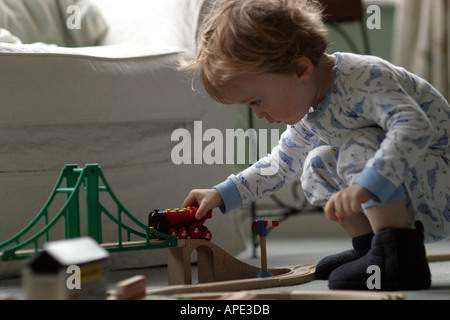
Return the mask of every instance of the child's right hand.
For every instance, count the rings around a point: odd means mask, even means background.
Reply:
[[[196,213],[196,219],[200,219],[210,210],[223,205],[223,200],[219,192],[215,189],[195,189],[190,192],[188,196],[183,203],[182,207],[194,206],[198,206],[198,209]]]

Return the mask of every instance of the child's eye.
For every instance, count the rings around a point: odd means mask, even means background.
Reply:
[[[251,101],[249,104],[250,107],[256,107],[260,105],[260,101],[258,100],[256,101]]]

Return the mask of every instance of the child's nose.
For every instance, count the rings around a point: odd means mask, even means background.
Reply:
[[[257,111],[253,110],[253,111],[255,115],[258,119],[262,119],[265,118],[266,114],[265,112],[261,111]]]

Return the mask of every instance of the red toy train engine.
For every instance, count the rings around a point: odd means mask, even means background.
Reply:
[[[206,220],[212,217],[212,210],[209,210],[205,216],[199,220],[194,217],[198,209],[197,207],[186,207],[188,208],[177,209],[179,208],[173,209],[160,210],[156,209],[149,214],[148,221],[149,227],[163,233],[176,236],[180,239],[186,239],[189,237],[193,239],[204,239],[209,241],[212,239],[212,235],[211,231],[207,229],[207,227],[203,225]]]

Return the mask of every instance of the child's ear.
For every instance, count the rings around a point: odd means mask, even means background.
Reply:
[[[294,71],[298,78],[303,81],[308,81],[311,77],[313,73],[314,69],[314,66],[310,59],[305,56],[300,56],[297,60],[295,65],[295,69]]]

